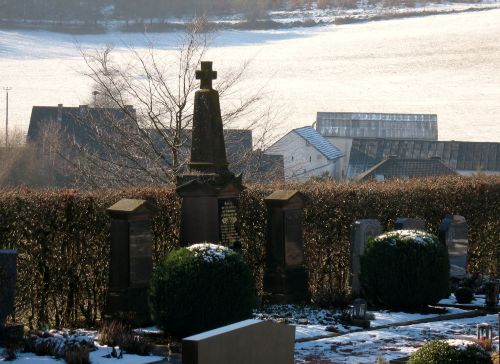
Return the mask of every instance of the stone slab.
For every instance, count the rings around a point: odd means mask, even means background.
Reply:
[[[395,229],[398,230],[417,230],[426,231],[426,225],[425,221],[419,218],[399,217],[395,222]]]
[[[361,285],[359,280],[360,272],[361,272],[360,257],[363,254],[364,248],[369,239],[382,234],[382,226],[379,220],[375,219],[361,219],[354,222],[352,230],[350,266],[352,296],[358,296],[361,292]]]
[[[0,325],[4,324],[6,319],[9,314],[13,313],[14,309],[17,266],[17,250],[0,250]]]
[[[247,320],[239,322],[182,339],[182,364],[222,364],[226,363],[249,364],[294,364],[294,349],[295,327],[290,325],[274,323],[269,321]]]

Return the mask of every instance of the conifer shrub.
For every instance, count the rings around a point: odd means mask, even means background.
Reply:
[[[246,319],[251,317],[255,297],[255,287],[251,272],[249,268],[240,255],[222,246],[204,243],[185,248],[181,248],[170,253],[154,271],[150,288],[150,303],[153,320],[164,332],[179,338],[187,336]]]
[[[427,364],[431,363],[438,364],[445,364],[449,363],[458,364],[492,364],[492,360],[488,353],[482,348],[476,344],[453,346],[444,341],[435,340],[426,344],[416,351],[411,357],[408,364]]]
[[[474,294],[471,288],[467,287],[459,287],[455,292],[455,297],[457,302],[461,304],[466,304],[471,303],[474,298]]]
[[[365,294],[374,303],[396,308],[417,308],[436,303],[441,299],[449,295],[449,259],[446,247],[438,241],[436,237],[423,231],[407,230],[390,231],[370,240],[367,244],[361,259],[361,280]]]

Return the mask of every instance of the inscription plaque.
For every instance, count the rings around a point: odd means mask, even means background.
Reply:
[[[303,263],[303,253],[302,244],[301,237],[302,239],[301,219],[302,215],[300,209],[296,209],[292,210],[284,210],[285,220],[285,264],[290,267],[297,266],[301,266]]]
[[[130,270],[130,286],[148,286],[151,276],[153,263],[152,258],[152,245],[151,220],[144,220],[142,221],[134,221],[130,222],[129,231],[129,248]]]
[[[220,199],[219,202],[220,230],[220,243],[225,246],[231,248],[238,247],[240,244],[238,222],[238,207],[236,199]]]

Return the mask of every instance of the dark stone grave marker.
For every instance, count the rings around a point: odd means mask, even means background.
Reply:
[[[468,247],[467,224],[465,218],[459,215],[447,215],[442,221],[439,227],[439,231],[438,236],[440,241],[445,244],[448,250],[450,262],[450,277],[460,279],[465,277],[467,273],[467,255]]]
[[[153,266],[152,253],[152,243],[151,220],[155,212],[146,200],[122,199],[106,210],[111,218],[111,249],[109,283],[109,288],[106,305],[106,318],[121,318],[134,321],[139,324],[150,322],[147,297],[147,292]]]
[[[417,230],[426,231],[426,225],[425,221],[419,218],[418,218],[399,217],[395,222],[395,229],[398,230]]]
[[[189,173],[178,176],[176,190],[182,201],[180,243],[184,246],[205,242],[221,244],[238,251],[241,247],[239,232],[238,206],[237,199],[243,188],[241,175],[235,176],[228,168],[223,132],[222,120],[218,92],[212,89],[212,80],[216,79],[217,73],[212,70],[212,62],[201,62],[201,70],[196,71],[196,78],[200,80],[200,89],[195,94],[191,154],[189,165]]]
[[[247,320],[240,322],[195,335],[182,339],[182,364],[219,364],[223,363],[252,364],[292,364],[294,360],[294,350],[295,326],[276,323],[269,321]]]
[[[17,250],[0,250],[0,345],[4,345],[6,343],[20,343],[24,333],[24,327],[22,323],[6,323],[7,317],[15,313],[15,294],[17,270]]]
[[[303,243],[303,231],[302,227],[304,198],[299,191],[279,190],[265,198],[268,212],[268,218],[266,242],[266,267],[264,277],[264,289],[267,301],[278,303],[304,302],[309,299],[307,273],[303,265],[304,260]]]
[[[354,222],[352,231],[351,250],[350,260],[351,266],[350,272],[351,274],[351,292],[354,297],[357,297],[361,292],[361,287],[359,279],[359,276],[361,272],[360,257],[363,253],[365,246],[369,239],[382,234],[382,226],[378,219],[362,219]]]
[[[0,327],[5,325],[7,316],[14,312],[16,279],[17,269],[17,251],[13,250],[0,250]]]

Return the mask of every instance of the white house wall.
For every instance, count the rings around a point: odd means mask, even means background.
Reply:
[[[340,171],[340,163],[336,160],[329,160],[313,146],[309,144],[306,140],[293,131],[292,131],[278,141],[266,151],[266,154],[272,154],[283,155],[285,175],[285,180],[290,181],[304,181],[314,176],[320,176],[328,172],[329,175],[338,178]]]
[[[349,160],[353,139],[354,138],[334,137],[325,137],[330,143],[336,147],[343,153],[344,157],[337,162],[338,166],[337,178],[340,179],[345,180],[347,175]]]

